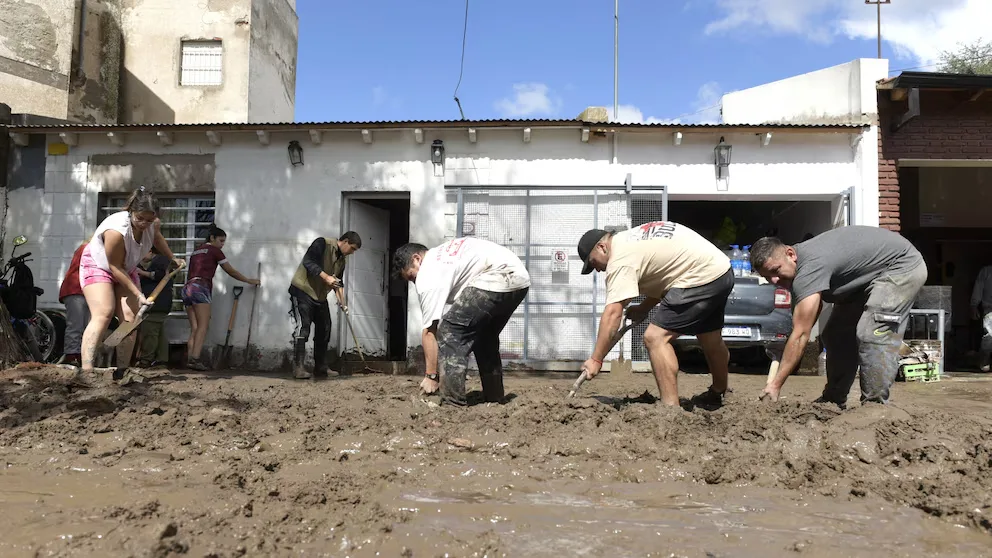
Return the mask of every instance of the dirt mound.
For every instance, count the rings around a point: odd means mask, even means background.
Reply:
[[[602,377],[586,384],[576,399],[563,399],[572,381],[508,378],[509,402],[460,408],[439,407],[416,394],[417,378],[357,376],[310,383],[263,376],[160,376],[122,387],[104,378],[89,390],[74,387],[63,369],[0,372],[0,456],[8,462],[8,480],[0,480],[0,493],[28,485],[41,496],[0,500],[11,523],[0,529],[0,554],[43,552],[70,556],[121,554],[148,556],[333,555],[512,555],[537,540],[526,539],[524,525],[541,525],[541,517],[515,521],[512,532],[499,527],[520,500],[535,502],[572,492],[572,500],[606,498],[603,487],[678,485],[692,491],[741,491],[742,496],[793,494],[841,507],[884,502],[911,507],[980,532],[992,532],[992,422],[988,421],[992,383],[972,385],[964,395],[951,383],[921,391],[900,386],[893,405],[860,407],[842,413],[836,406],[810,403],[823,379],[799,377],[788,385],[788,397],[776,404],[757,404],[762,378],[735,377],[725,406],[715,411],[671,409],[656,404],[651,379],[640,373],[621,380]],[[430,518],[433,510],[488,509],[459,530]],[[706,377],[683,379],[682,394],[704,389]],[[655,511],[664,506],[639,493],[625,498]],[[783,545],[808,545],[798,536],[781,541]],[[433,533],[422,542],[409,534]],[[574,503],[577,518],[589,513]],[[928,401],[952,401],[945,408]]]

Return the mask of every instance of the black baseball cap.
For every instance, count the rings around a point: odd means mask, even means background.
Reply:
[[[597,244],[609,232],[601,229],[592,229],[583,234],[578,243],[577,247],[578,255],[583,262],[584,266],[581,272],[584,275],[591,273],[593,269],[588,259]]]

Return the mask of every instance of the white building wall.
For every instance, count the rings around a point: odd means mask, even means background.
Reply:
[[[877,118],[876,83],[888,76],[888,59],[858,59],[851,62],[815,71],[724,95],[722,99],[722,121],[729,124],[754,123],[873,123]]]
[[[877,198],[877,186],[866,185],[848,133],[783,132],[774,134],[770,145],[762,147],[756,135],[713,131],[685,133],[681,146],[673,146],[670,131],[624,133],[619,142],[618,165],[611,165],[611,140],[606,136],[581,143],[578,129],[534,129],[531,143],[522,143],[520,129],[479,129],[477,143],[469,143],[465,130],[425,131],[423,144],[415,143],[413,131],[374,131],[372,144],[364,144],[358,132],[325,132],[320,146],[312,143],[307,132],[272,132],[270,146],[261,145],[253,131],[223,134],[221,146],[210,145],[202,131],[176,133],[173,146],[163,146],[152,132],[132,132],[121,149],[109,142],[105,133],[79,134],[79,143],[65,156],[48,157],[45,189],[11,190],[9,231],[29,236],[36,279],[45,292],[42,301],[47,306],[57,305],[57,292],[74,248],[97,227],[97,197],[102,187],[88,173],[88,160],[93,155],[111,153],[160,154],[214,153],[216,158],[216,221],[230,235],[225,250],[235,268],[253,276],[256,262],[262,261],[262,283],[251,341],[262,350],[261,367],[277,366],[289,345],[291,325],[286,288],[306,248],[315,237],[343,233],[341,202],[343,192],[409,192],[411,205],[410,239],[433,247],[454,234],[454,208],[443,184],[544,186],[621,185],[629,172],[635,185],[668,185],[673,196],[695,199],[834,199],[852,185]],[[236,283],[223,273],[218,273],[208,345],[223,342],[230,305],[230,287]],[[713,148],[721,135],[734,147],[728,191],[718,192],[714,175]],[[555,235],[570,250],[585,228],[570,230],[550,207],[534,234]],[[443,139],[447,154],[446,176],[436,178],[428,158],[432,140]],[[246,338],[251,289],[243,297],[231,344],[243,346]],[[408,345],[419,346],[420,311],[412,285],[408,318]],[[304,148],[305,166],[290,167],[286,146],[290,140],[298,140]],[[589,324],[577,322],[554,331],[555,336],[591,336]],[[345,335],[335,310],[332,343]],[[877,213],[861,212],[860,223],[877,225]],[[186,327],[182,320],[174,320],[173,328]]]

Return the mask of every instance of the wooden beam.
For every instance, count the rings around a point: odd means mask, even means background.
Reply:
[[[477,143],[477,130],[474,128],[468,128],[468,137],[470,142],[473,143]]]
[[[590,134],[590,128],[582,128],[581,133],[581,141],[585,143],[588,143]]]
[[[361,131],[363,142],[367,144],[371,144],[373,141],[372,134],[371,130],[366,129],[362,129]]]
[[[108,132],[107,135],[110,141],[116,146],[121,147],[124,145],[124,137],[122,133],[116,132]]]
[[[320,145],[322,141],[322,132],[319,130],[315,130],[311,129],[313,130],[309,130],[309,134],[312,144],[316,145]]]
[[[215,131],[207,131],[206,135],[210,143],[216,147],[221,145],[222,141],[220,133]]]
[[[174,135],[172,132],[164,131],[158,131],[157,136],[159,140],[163,146],[169,146],[173,145],[174,141]]]
[[[266,146],[270,144],[270,136],[268,132],[261,130],[256,131],[258,140],[261,145]]]
[[[78,146],[78,134],[71,132],[63,132],[59,134],[59,135],[63,142],[64,143],[69,146]]]
[[[17,146],[24,147],[29,144],[29,135],[24,133],[11,133],[10,135],[12,140]]]
[[[424,142],[424,136],[423,129],[419,128],[415,129],[414,130],[414,136],[416,143],[421,144]]]
[[[526,143],[530,143],[532,135],[532,130],[528,127],[523,129],[523,142]]]
[[[904,88],[891,89],[890,97],[892,101],[901,101],[906,99],[908,95],[909,90]]]
[[[673,132],[673,145],[677,146],[681,145],[683,138],[683,133],[679,131],[675,131],[677,132]]]
[[[981,89],[977,91],[969,98],[969,102],[973,102],[976,101],[984,94],[989,90],[987,89]]]

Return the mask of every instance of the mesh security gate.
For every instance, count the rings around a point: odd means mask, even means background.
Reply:
[[[528,295],[501,334],[501,352],[505,361],[555,362],[583,361],[588,358],[594,345],[605,298],[605,274],[581,275],[582,263],[578,258],[576,247],[579,237],[589,229],[623,230],[643,223],[667,218],[667,189],[663,186],[632,188],[628,186],[562,187],[486,186],[445,186],[455,207],[455,236],[472,236],[494,242],[512,250],[526,264],[532,283]],[[626,359],[646,360],[641,341],[646,325],[642,325],[627,335],[625,340],[611,351],[609,358],[618,358],[621,344]]]

